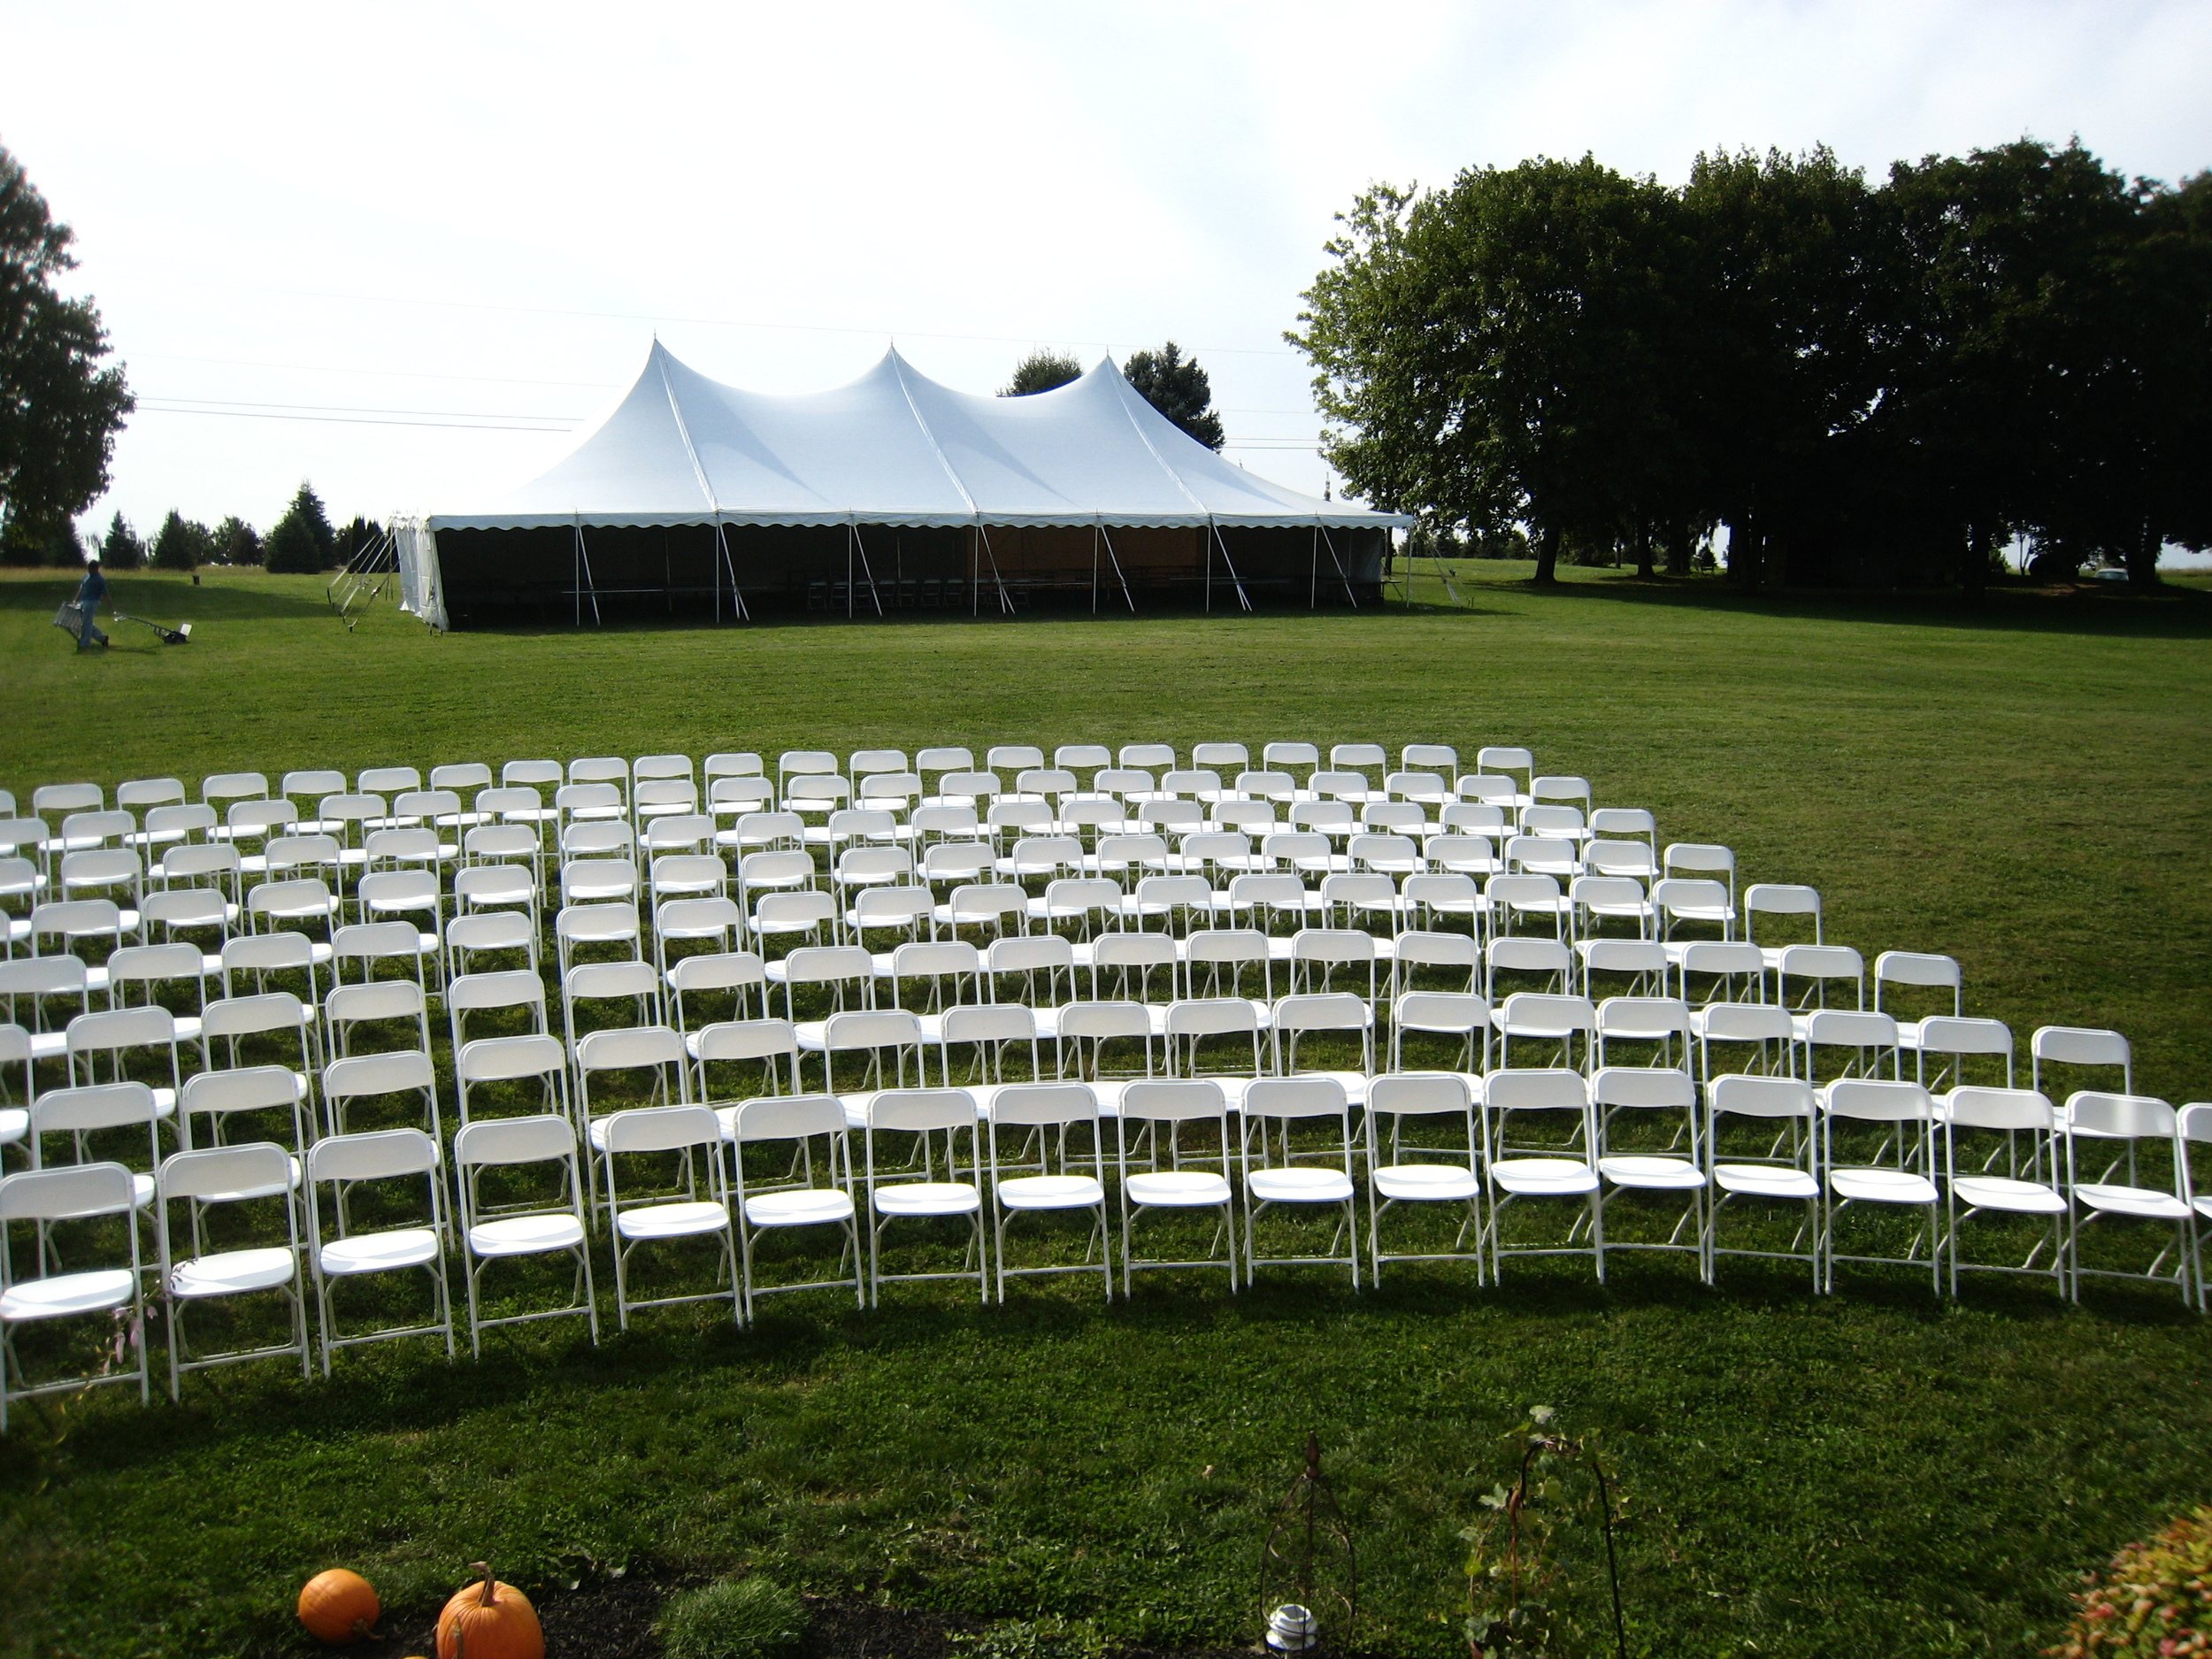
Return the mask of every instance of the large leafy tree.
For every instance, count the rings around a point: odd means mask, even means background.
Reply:
[[[1004,396],[1027,396],[1051,389],[1077,379],[1084,373],[1082,364],[1073,355],[1037,348],[1018,365],[1010,381],[998,395]]]
[[[89,300],[64,298],[54,287],[56,278],[74,267],[70,227],[53,222],[46,203],[12,155],[0,147],[0,539],[33,547],[50,542],[55,526],[81,512],[107,488],[114,434],[134,405],[120,367],[98,367],[109,347],[98,312]]]
[[[1652,181],[1627,178],[1588,158],[1465,171],[1447,190],[1417,195],[1379,186],[1360,197],[1328,250],[1335,261],[1305,295],[1304,331],[1288,336],[1314,362],[1318,406],[1333,426],[1327,457],[1357,490],[1378,504],[1491,534],[1518,520],[1534,530],[1540,582],[1552,580],[1563,536],[1606,542],[1681,511],[1679,377],[1671,372],[1681,334],[1676,286],[1679,240],[1671,198]]]
[[[1225,438],[1219,413],[1213,409],[1210,377],[1194,359],[1184,357],[1177,343],[1170,340],[1157,350],[1138,349],[1121,366],[1125,379],[1153,407],[1191,437],[1217,452]]]
[[[1744,583],[1833,576],[1838,503],[1857,498],[1839,484],[1856,466],[1869,419],[1879,403],[1893,322],[1895,260],[1886,217],[1860,171],[1845,167],[1824,147],[1800,156],[1745,152],[1700,155],[1680,195],[1687,261],[1681,291],[1688,333],[1671,366],[1685,374],[1698,481],[1707,516],[1729,523],[1731,573]]]
[[[307,481],[303,482],[285,513],[269,533],[264,543],[266,567],[272,573],[316,573],[329,568],[337,562],[335,534],[323,503]]]

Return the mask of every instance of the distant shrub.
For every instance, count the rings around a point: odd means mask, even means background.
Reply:
[[[751,1575],[678,1594],[668,1601],[655,1626],[668,1659],[771,1659],[794,1647],[803,1635],[807,1615],[798,1594],[765,1577]]]
[[[2178,1517],[2157,1536],[2121,1549],[2103,1573],[2088,1575],[2086,1588],[2077,1596],[2078,1609],[2063,1646],[2047,1650],[2051,1659],[2183,1659],[2193,1655],[2212,1655],[2212,1507],[2200,1507],[2191,1515]]]

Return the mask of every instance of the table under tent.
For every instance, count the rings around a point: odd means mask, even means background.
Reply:
[[[905,610],[1000,615],[1040,601],[1088,611],[1372,604],[1380,602],[1392,531],[1412,521],[1350,503],[1311,497],[1258,477],[1190,438],[1149,404],[1108,359],[1064,387],[1018,398],[960,393],[921,375],[893,349],[857,381],[822,394],[773,397],[720,384],[687,367],[656,342],[639,378],[612,413],[543,477],[478,509],[438,511],[394,523],[405,606],[439,628],[530,619],[588,625],[627,615],[738,620],[772,610],[875,617]]]

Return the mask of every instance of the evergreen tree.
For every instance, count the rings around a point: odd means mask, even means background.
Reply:
[[[1009,385],[999,393],[1002,396],[1021,396],[1048,390],[1078,379],[1084,371],[1080,361],[1071,355],[1038,348],[1018,365]]]
[[[213,532],[214,549],[213,562],[238,567],[259,565],[264,560],[262,540],[254,528],[234,515],[225,518]]]
[[[377,522],[358,515],[349,523],[337,531],[335,536],[335,563],[348,565],[361,554],[373,550],[384,539],[385,530]]]
[[[265,544],[267,569],[273,573],[318,573],[337,563],[335,534],[323,504],[308,482],[303,481],[286,512],[270,532]]]
[[[152,563],[157,569],[189,572],[202,565],[213,562],[214,535],[204,525],[183,518],[173,508],[166,516],[151,545]]]
[[[1124,377],[1158,411],[1188,435],[1214,450],[1219,451],[1225,437],[1218,413],[1212,409],[1210,378],[1194,359],[1185,359],[1176,343],[1170,340],[1157,352],[1141,349],[1133,353],[1123,365]]]
[[[138,570],[144,564],[145,546],[119,511],[114,514],[109,530],[99,546],[100,559],[104,567],[110,572],[127,572]]]

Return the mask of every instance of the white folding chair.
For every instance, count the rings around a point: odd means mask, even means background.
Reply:
[[[2179,1139],[2177,1114],[2166,1102],[2148,1096],[2078,1091],[2067,1099],[2064,1125],[2070,1194],[2080,1214],[2075,1229],[2074,1290],[2077,1299],[2084,1278],[2115,1279],[2177,1287],[2186,1306],[2198,1301],[2193,1283],[2193,1225],[2185,1146]],[[2085,1248],[2110,1230],[2110,1224],[2130,1221],[2174,1228],[2174,1237],[2144,1269],[2112,1265],[2113,1257],[2100,1248],[2093,1266],[2084,1262]],[[2095,1142],[2099,1157],[2116,1141],[2125,1143],[2128,1180],[2116,1181],[2117,1160],[2095,1180],[2083,1180],[2081,1166]],[[2148,1185],[2138,1165],[2135,1153],[2140,1144],[2166,1154],[2170,1176],[2163,1185]]]
[[[1365,1127],[1370,1188],[1369,1253],[1371,1276],[1379,1286],[1383,1262],[1474,1262],[1478,1284],[1484,1282],[1479,1204],[1481,1150],[1476,1115],[1477,1098],[1465,1076],[1448,1072],[1404,1073],[1394,1070],[1371,1082]],[[1437,1205],[1464,1212],[1449,1248],[1386,1250],[1382,1242],[1383,1217],[1402,1204],[1421,1209]],[[1471,1235],[1478,1241],[1471,1256],[1464,1248]],[[1430,1134],[1439,1138],[1441,1145],[1421,1144]]]
[[[1676,1195],[1683,1205],[1672,1230],[1664,1240],[1624,1239],[1617,1225],[1603,1233],[1601,1250],[1684,1251],[1694,1255],[1701,1280],[1709,1281],[1707,1160],[1702,1149],[1697,1088],[1686,1067],[1601,1065],[1591,1076],[1589,1086],[1596,1167],[1602,1184],[1597,1207],[1610,1211],[1625,1194]],[[1640,1129],[1662,1131],[1662,1135],[1623,1133],[1630,1124]]]
[[[472,1354],[481,1356],[481,1333],[494,1327],[583,1314],[596,1345],[598,1323],[575,1133],[565,1114],[463,1123],[453,1141]],[[493,1262],[556,1254],[568,1254],[575,1263],[574,1290],[565,1304],[490,1316],[484,1312],[483,1277]],[[553,1165],[551,1188],[516,1194],[522,1169]],[[487,1171],[499,1171],[504,1197],[486,1198],[483,1183]]]
[[[1227,1099],[1217,1081],[1180,1079],[1133,1081],[1123,1089],[1118,1110],[1117,1169],[1121,1210],[1123,1294],[1130,1295],[1133,1271],[1155,1269],[1226,1268],[1233,1294],[1240,1279],[1233,1179],[1239,1171],[1239,1157],[1232,1141]],[[1141,1218],[1157,1224],[1205,1211],[1217,1212],[1216,1227],[1204,1256],[1141,1256],[1135,1249],[1135,1225]],[[1188,1127],[1204,1144],[1187,1147],[1183,1137]],[[1141,1141],[1143,1163],[1137,1162]]]
[[[288,1122],[288,1151],[296,1156],[304,1151],[312,1139],[311,1107],[304,1077],[286,1065],[262,1065],[239,1069],[199,1072],[186,1080],[180,1094],[177,1119],[180,1148],[224,1145],[231,1121],[250,1114],[274,1113]],[[284,1145],[276,1137],[265,1134],[254,1138]],[[196,1124],[204,1124],[204,1129],[196,1133]]]
[[[734,1099],[738,1091],[717,1087],[709,1067],[757,1064],[763,1068],[764,1095],[789,1095],[797,1093],[800,1051],[796,1031],[789,1020],[771,1018],[711,1024],[686,1037],[685,1044],[695,1068],[695,1096],[704,1103]]]
[[[449,1361],[454,1356],[453,1321],[443,1258],[447,1224],[443,1203],[443,1176],[439,1144],[418,1129],[403,1128],[324,1138],[307,1151],[308,1235],[319,1319],[323,1373],[328,1378],[336,1348],[423,1335],[442,1335]],[[340,1331],[332,1297],[335,1282],[416,1269],[426,1273],[432,1287],[433,1317],[428,1321],[402,1321],[343,1335]],[[376,1182],[388,1212],[395,1191],[419,1178],[426,1194],[426,1210],[420,1217],[365,1230],[353,1225],[349,1198],[363,1182]],[[326,1219],[320,1194],[326,1183],[337,1190]]]
[[[670,1014],[680,1032],[691,1029],[684,998],[729,994],[731,1018],[744,1019],[752,1006],[766,1012],[766,979],[764,964],[759,956],[747,949],[680,957],[664,972]]]
[[[1955,1297],[1961,1270],[2052,1277],[2061,1294],[2070,1295],[2073,1247],[2072,1211],[2064,1190],[2067,1183],[2061,1125],[2050,1101],[2033,1091],[1973,1087],[1952,1088],[1939,1101],[1939,1112],[1943,1132],[1946,1202],[1946,1237],[1950,1294]],[[1978,1216],[2032,1235],[2032,1245],[2024,1261],[1969,1261],[1962,1252],[1964,1225]],[[2048,1265],[2037,1265],[2047,1248]]]
[[[1273,1070],[1279,1075],[1325,1076],[1336,1082],[1354,1107],[1364,1105],[1369,1080],[1375,1071],[1374,1010],[1370,1003],[1353,994],[1340,992],[1286,996],[1273,1004],[1268,1020]],[[1324,1069],[1300,1062],[1300,1040],[1316,1033],[1331,1033],[1351,1043],[1356,1064],[1348,1068]]]
[[[400,979],[338,987],[327,996],[324,1010],[329,1052],[335,1059],[351,1056],[353,1028],[361,1024],[411,1021],[414,1029],[403,1039],[403,1044],[427,1052],[430,1047],[427,1004],[422,987],[412,980]]]
[[[139,1202],[132,1173],[119,1164],[96,1163],[55,1169],[26,1171],[0,1179],[0,1433],[5,1433],[11,1403],[50,1394],[88,1392],[97,1384],[137,1381],[142,1406],[150,1397],[143,1283],[135,1210]],[[119,1327],[119,1337],[108,1363],[89,1374],[33,1380],[18,1346],[18,1332],[62,1318],[102,1317]],[[66,1254],[76,1265],[61,1270],[52,1235],[76,1222],[90,1223],[93,1239],[121,1233],[121,1248],[106,1251],[107,1265],[92,1265],[92,1256],[73,1246]],[[15,1231],[27,1223],[35,1235],[29,1247],[30,1271],[15,1269]],[[120,1228],[98,1226],[109,1216],[122,1217]]]
[[[974,1279],[981,1300],[989,1300],[989,1269],[980,1196],[981,1132],[975,1098],[964,1089],[893,1088],[872,1094],[864,1106],[865,1185],[871,1217],[869,1241],[870,1304],[879,1304],[884,1282]],[[882,1264],[884,1231],[895,1219],[963,1219],[967,1222],[962,1267],[949,1271],[923,1266],[913,1271],[887,1274]],[[894,1177],[879,1169],[879,1137],[894,1133],[910,1134],[918,1140],[918,1157],[909,1157],[908,1169],[920,1164],[919,1178]],[[941,1178],[938,1164],[938,1148],[942,1145]]]
[[[1729,1073],[1708,1079],[1703,1141],[1713,1195],[1708,1225],[1709,1279],[1719,1256],[1804,1261],[1810,1270],[1816,1292],[1824,1288],[1816,1098],[1810,1086],[1793,1077]],[[1731,1204],[1802,1204],[1805,1209],[1789,1248],[1778,1249],[1721,1244],[1719,1219]]]
[[[298,1355],[303,1379],[311,1374],[306,1298],[302,1276],[300,1228],[290,1156],[274,1144],[255,1143],[236,1147],[180,1151],[169,1157],[157,1171],[156,1198],[160,1276],[165,1294],[172,1400],[180,1399],[181,1379],[188,1372],[226,1364]],[[275,1292],[287,1303],[287,1340],[221,1351],[195,1352],[188,1340],[185,1315],[196,1304]],[[226,1231],[225,1248],[211,1249],[203,1244],[204,1211],[216,1205],[258,1206],[258,1210]],[[172,1217],[180,1202],[190,1208],[190,1225],[180,1232]],[[281,1216],[281,1229],[270,1226],[264,1217],[272,1204]],[[179,1247],[188,1241],[195,1252],[187,1256]]]
[[[1826,1195],[1822,1232],[1825,1288],[1832,1292],[1836,1263],[1919,1264],[1924,1246],[1933,1291],[1940,1294],[1945,1285],[1935,1159],[1936,1120],[1932,1098],[1919,1084],[1894,1079],[1857,1079],[1835,1081],[1821,1089],[1821,1165],[1825,1176]],[[1838,1218],[1854,1203],[1919,1213],[1906,1255],[1878,1253],[1870,1242],[1859,1255],[1838,1249]],[[1878,1134],[1879,1144],[1861,1162],[1847,1162],[1835,1145],[1839,1124],[1862,1125],[1858,1140]]]
[[[1496,1071],[1486,1079],[1483,1102],[1487,1197],[1483,1232],[1492,1277],[1502,1279],[1504,1257],[1590,1254],[1601,1284],[1604,1277],[1604,1242],[1600,1179],[1594,1159],[1597,1141],[1586,1080],[1578,1070],[1553,1068]],[[1563,1240],[1507,1244],[1503,1222],[1509,1209],[1544,1200],[1571,1200],[1576,1212]],[[1512,1132],[1516,1114],[1542,1113],[1548,1122],[1564,1115],[1568,1132],[1517,1143]]]
[[[733,1234],[719,1119],[704,1105],[676,1104],[617,1111],[593,1126],[593,1139],[601,1142],[601,1168],[612,1227],[618,1325],[626,1331],[632,1310],[729,1299],[733,1323],[743,1323],[745,1302]],[[634,1255],[641,1247],[688,1240],[710,1240],[718,1249],[717,1279],[727,1275],[727,1288],[633,1298],[630,1288]],[[674,1156],[674,1174],[634,1173],[647,1158],[664,1161]],[[620,1171],[626,1167],[634,1174],[626,1180]]]
[[[1102,1126],[1098,1102],[1091,1088],[1079,1082],[1010,1084],[992,1091],[987,1108],[987,1134],[997,1300],[1004,1302],[1006,1278],[1100,1271],[1107,1300],[1113,1294],[1113,1268],[1109,1243]],[[1081,1262],[1009,1267],[1005,1232],[1012,1216],[1068,1213],[1088,1210],[1092,1219]],[[1040,1150],[1035,1173],[1008,1174],[1010,1164],[1001,1147],[1001,1130],[1025,1132]]]
[[[1243,1090],[1239,1153],[1243,1168],[1246,1199],[1245,1270],[1248,1282],[1255,1282],[1261,1265],[1347,1265],[1356,1291],[1360,1282],[1351,1102],[1340,1081],[1333,1074],[1258,1079]],[[1271,1211],[1293,1206],[1313,1211],[1335,1209],[1336,1229],[1327,1248],[1318,1251],[1293,1246],[1282,1253],[1262,1253],[1260,1238],[1261,1220]],[[1294,1141],[1294,1128],[1324,1130],[1317,1145],[1300,1148]]]
[[[868,1304],[856,1211],[849,1124],[843,1105],[833,1096],[787,1094],[752,1099],[717,1110],[735,1164],[733,1193],[742,1269],[745,1317],[756,1318],[760,1296],[791,1291],[850,1286],[860,1307]],[[841,1243],[836,1271],[830,1276],[763,1282],[760,1256],[764,1240],[817,1227],[835,1228]],[[767,1149],[778,1145],[789,1147],[780,1172]]]

